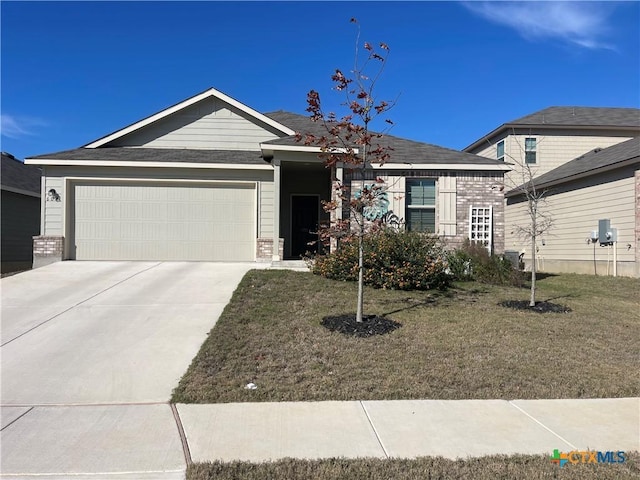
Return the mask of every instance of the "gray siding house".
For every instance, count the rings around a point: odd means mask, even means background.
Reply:
[[[2,152],[0,177],[1,197],[0,201],[1,207],[1,247],[0,256],[2,273],[14,272],[31,268],[33,261],[33,248],[32,237],[38,234],[40,230],[41,196],[41,172],[39,168],[25,165],[10,154]]]
[[[45,191],[57,193],[55,202],[44,199],[41,236],[35,239],[34,253],[40,263],[62,260],[275,261],[297,258],[307,250],[319,222],[329,220],[320,203],[331,198],[333,180],[340,179],[353,187],[348,170],[340,165],[328,170],[318,156],[320,149],[296,142],[294,134],[318,132],[320,127],[306,116],[280,111],[263,114],[212,88],[77,149],[31,157],[25,162],[42,167]],[[391,159],[382,167],[372,164],[368,176],[386,180],[393,212],[407,221],[408,228],[433,231],[453,246],[481,229],[495,251],[502,251],[504,244],[503,194],[498,188],[508,167],[504,162],[387,135],[394,149]]]

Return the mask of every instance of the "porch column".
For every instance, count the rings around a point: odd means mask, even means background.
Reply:
[[[344,169],[342,163],[337,163],[333,169],[334,177],[331,183],[331,200],[336,202],[337,208],[331,212],[331,222],[337,222],[343,219],[343,205],[341,196],[337,194],[336,189],[338,185],[342,186],[344,179]],[[336,239],[332,237],[330,240],[330,251],[333,252],[337,250],[338,245]]]
[[[280,200],[281,178],[281,165],[279,159],[273,158],[272,163],[274,170],[274,193],[273,206],[274,210],[273,215],[273,240],[272,261],[277,262],[281,261],[279,244],[280,246]]]

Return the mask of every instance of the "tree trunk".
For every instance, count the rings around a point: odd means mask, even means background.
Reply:
[[[536,301],[535,302],[536,282],[536,270],[537,272],[536,263],[536,238],[535,233],[532,237],[532,254],[531,275],[531,279],[530,300],[529,307],[535,307]]]
[[[361,225],[360,228],[358,244],[358,264],[359,268],[358,275],[358,284],[357,305],[356,322],[363,322],[363,298],[364,294],[363,290],[364,270],[364,263],[363,259],[364,255],[364,238],[363,225]]]

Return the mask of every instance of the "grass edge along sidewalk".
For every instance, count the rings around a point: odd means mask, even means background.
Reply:
[[[425,457],[414,459],[341,459],[309,460],[287,459],[259,464],[244,462],[217,462],[192,464],[187,470],[187,480],[228,480],[241,478],[245,480],[262,480],[266,478],[280,478],[290,480],[306,480],[311,479],[334,480],[342,479],[359,480],[373,480],[456,479],[482,480],[511,479],[606,480],[640,479],[640,454],[636,452],[625,452],[625,460],[621,463],[585,463],[560,465],[552,463],[552,457],[548,455],[500,455],[466,459],[450,460],[439,457]]]

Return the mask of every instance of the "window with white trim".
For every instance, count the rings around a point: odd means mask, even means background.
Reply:
[[[408,178],[406,181],[406,212],[405,216],[406,228],[411,231],[426,232],[435,233],[436,199],[436,183],[434,179],[416,179]]]
[[[525,138],[525,164],[533,164],[537,163],[536,154],[536,138]]]
[[[491,254],[492,248],[492,206],[482,207],[471,206],[469,212],[469,241],[479,243],[487,247],[488,250]]]
[[[496,156],[497,160],[502,161],[504,161],[504,151],[505,143],[503,139],[496,144]]]

